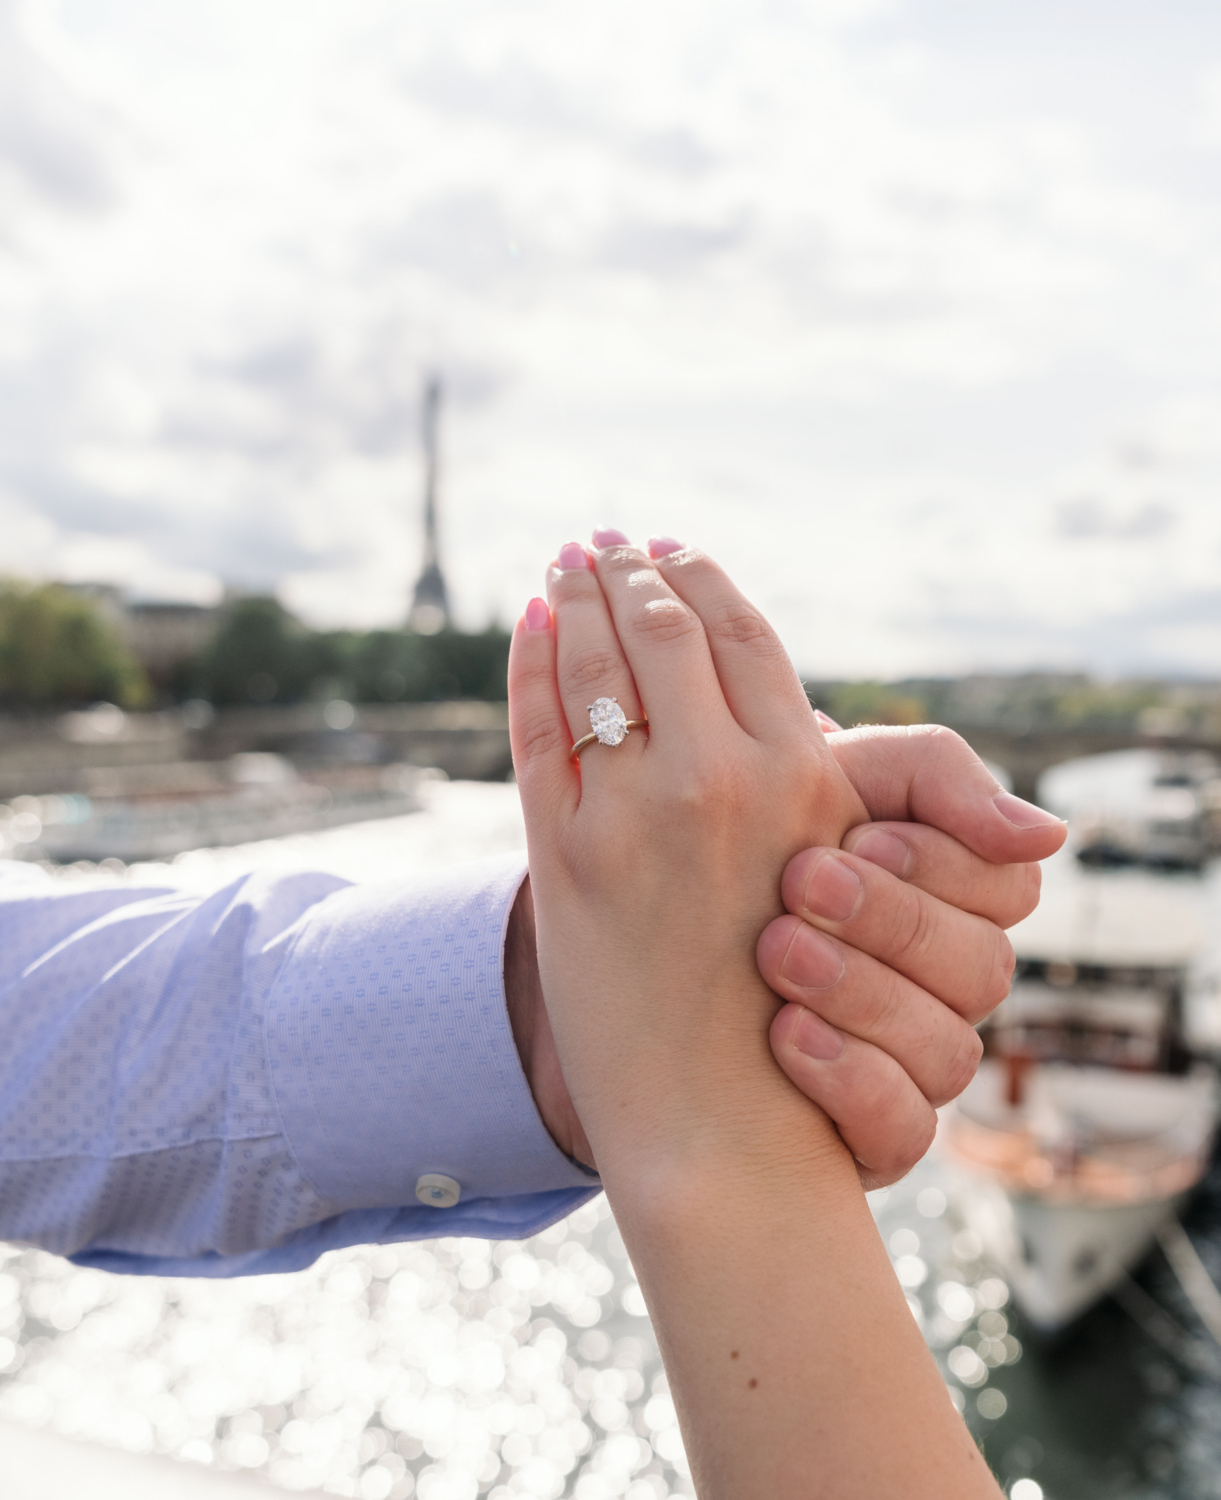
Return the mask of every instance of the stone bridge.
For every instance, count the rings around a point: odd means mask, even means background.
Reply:
[[[0,721],[0,801],[19,794],[101,790],[132,791],[173,782],[184,764],[219,760],[239,752],[272,751],[301,764],[396,761],[441,767],[452,779],[503,779],[511,769],[506,705],[474,701],[351,706],[344,703],[228,708],[212,714],[177,709],[137,715],[97,712]],[[1035,728],[1023,731],[968,723],[951,724],[981,755],[1007,769],[1020,796],[1032,798],[1040,772],[1061,761],[1154,742],[1130,732]],[[1215,741],[1171,739],[1156,742],[1173,748],[1221,750]]]

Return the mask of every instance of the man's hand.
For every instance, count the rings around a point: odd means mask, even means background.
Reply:
[[[781,882],[788,915],[768,924],[757,948],[761,973],[787,1004],[770,1031],[774,1055],[791,1080],[835,1121],[868,1189],[896,1181],[925,1154],[936,1127],[934,1108],[957,1096],[973,1075],[982,1049],[974,1028],[1007,994],[1015,957],[1003,930],[1027,916],[1037,904],[1041,877],[1036,862],[1059,849],[1067,831],[1061,820],[1003,790],[961,737],[939,726],[861,728],[846,732],[819,713],[835,756],[877,821],[848,831],[840,851],[807,850],[792,859]]]
[[[1002,790],[961,737],[935,726],[841,730],[820,714],[829,745],[874,821],[849,830],[840,850],[807,849],[790,861],[781,883],[787,914],[767,926],[757,947],[760,972],[786,1004],[771,1027],[772,1050],[788,1077],[835,1121],[869,1189],[903,1176],[926,1151],[935,1128],[934,1107],[957,1095],[974,1074],[981,1047],[973,1027],[1007,994],[1014,956],[1002,930],[1029,914],[1037,903],[1040,879],[1036,863],[1063,844],[1065,824]],[[560,1070],[536,968],[532,898],[527,879],[510,918],[505,965],[506,994],[517,1048],[541,1116],[561,1150],[592,1167],[592,1156]]]

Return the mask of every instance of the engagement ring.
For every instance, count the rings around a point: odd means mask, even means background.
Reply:
[[[631,729],[646,727],[648,723],[647,717],[628,721],[616,698],[601,697],[588,707],[590,718],[591,732],[577,741],[570,752],[570,758],[577,759],[584,748],[596,741],[604,745],[612,747],[621,744]]]

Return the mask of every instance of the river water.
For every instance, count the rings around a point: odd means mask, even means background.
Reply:
[[[693,1494],[664,1374],[639,1290],[605,1200],[601,1198],[524,1244],[451,1239],[333,1253],[303,1273],[226,1282],[119,1277],[75,1268],[40,1251],[0,1246],[0,1416],[123,1448],[261,1476],[284,1489],[384,1500],[516,1499],[663,1500]],[[959,1212],[965,1186],[934,1153],[900,1184],[870,1197],[880,1233],[954,1399],[1012,1500],[1221,1500],[1221,1351],[1208,1339],[1163,1262],[1154,1258],[1116,1301],[1100,1305],[1066,1338],[1049,1345],[1027,1331]],[[435,782],[417,814],[227,850],[193,852],[166,866],[127,871],[205,889],[245,869],[327,869],[354,879],[377,878],[525,845],[515,787]],[[1221,1281],[1221,1170],[1214,1168],[1184,1222],[1214,1279]]]

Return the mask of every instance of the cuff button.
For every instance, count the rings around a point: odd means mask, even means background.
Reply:
[[[451,1177],[436,1173],[425,1173],[418,1178],[415,1190],[419,1201],[433,1208],[449,1208],[455,1206],[459,1201],[461,1194],[460,1184]]]

